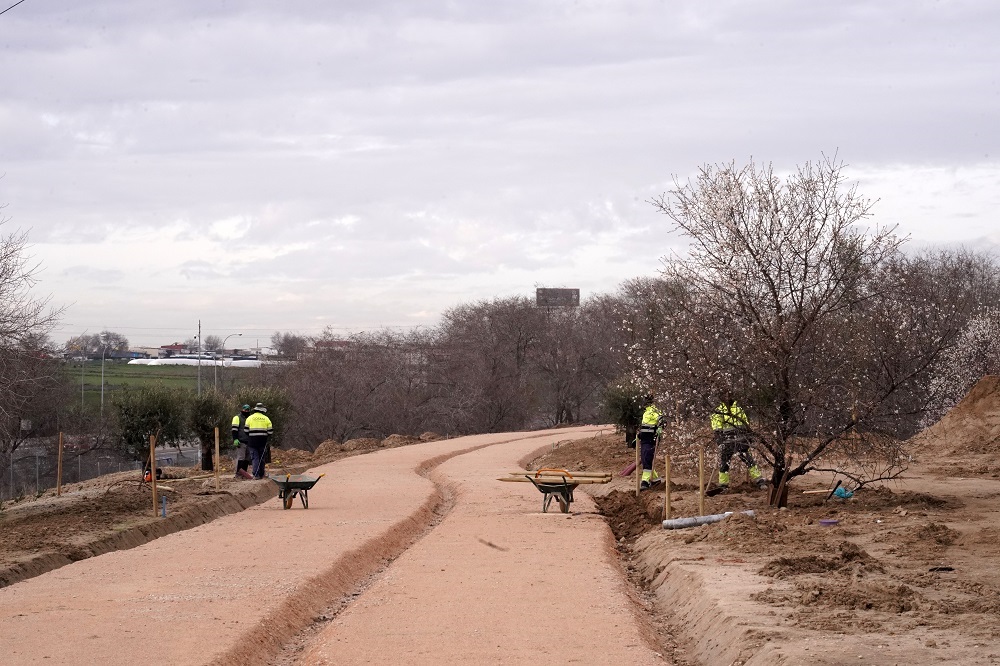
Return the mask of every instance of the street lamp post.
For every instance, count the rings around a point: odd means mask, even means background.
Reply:
[[[104,369],[106,352],[106,338],[102,335],[100,338],[102,349],[101,383],[101,417],[103,420],[104,403],[105,381]]]
[[[201,323],[199,318],[198,325],[198,341],[197,364],[198,368],[197,385],[197,394],[199,398],[201,395],[201,357],[202,353],[201,330]]]
[[[235,334],[231,334],[225,337],[222,345],[222,349],[223,361],[222,359],[223,367],[224,372],[224,361],[225,355],[226,343],[230,337],[237,336],[242,336],[242,333],[237,333]],[[224,376],[223,378],[223,390],[224,388]],[[216,384],[216,390],[218,388]]]

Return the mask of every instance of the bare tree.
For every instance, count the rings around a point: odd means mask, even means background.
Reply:
[[[0,344],[7,346],[19,344],[26,339],[49,331],[62,313],[62,309],[51,310],[48,298],[39,298],[32,296],[31,291],[36,282],[35,275],[39,266],[29,265],[25,252],[27,241],[27,232],[17,232],[9,235],[0,236]]]
[[[206,335],[203,341],[203,349],[211,351],[220,351],[223,343],[223,337],[216,335]]]
[[[690,242],[687,255],[664,258],[663,278],[682,287],[669,304],[671,315],[651,341],[639,340],[631,347],[636,381],[652,389],[668,409],[679,406],[683,414],[705,420],[724,394],[735,394],[756,420],[759,448],[772,468],[772,483],[817,469],[831,469],[850,476],[859,484],[900,473],[903,464],[897,439],[900,401],[926,380],[928,367],[958,333],[948,322],[956,307],[923,290],[911,291],[909,264],[900,254],[901,241],[890,228],[866,226],[873,204],[845,184],[841,164],[826,158],[816,164],[807,163],[782,181],[768,164],[703,166],[695,181],[681,184],[652,202]]]
[[[0,473],[9,465],[13,452],[21,442],[31,419],[28,413],[37,407],[45,393],[60,383],[59,369],[49,360],[53,353],[47,335],[63,310],[50,308],[48,298],[37,298],[32,295],[37,267],[29,264],[25,254],[27,235],[23,231],[0,237]]]
[[[27,337],[19,349],[6,348],[0,356],[0,375],[8,386],[13,385],[17,390],[6,391],[5,402],[0,412],[0,471],[4,470],[17,449],[29,438],[51,436],[59,431],[59,418],[65,406],[75,394],[62,370],[61,362],[52,357],[51,346],[45,344],[47,340]]]
[[[382,438],[393,433],[417,435],[445,424],[440,407],[442,388],[429,380],[428,366],[434,353],[434,332],[420,330],[404,333],[383,330],[374,332],[356,334],[345,340],[337,339],[328,332],[313,341],[312,349],[294,365],[273,367],[272,380],[285,388],[294,405],[295,417],[289,425],[288,439],[292,444],[310,448],[327,439],[343,440],[364,436]]]
[[[275,332],[271,337],[270,343],[279,357],[293,359],[306,350],[309,345],[309,341],[306,337],[287,332],[283,333],[279,332]]]
[[[442,384],[453,397],[454,428],[459,432],[494,432],[527,427],[537,412],[538,400],[537,387],[531,380],[533,370],[532,359],[545,328],[545,313],[536,308],[533,301],[520,296],[461,305],[444,312],[440,336],[441,363],[436,367],[436,381]]]
[[[67,353],[92,358],[99,358],[103,355],[110,357],[116,354],[125,354],[129,348],[129,339],[121,333],[105,330],[99,333],[91,334],[86,333],[70,338],[63,347]]]
[[[598,297],[584,302],[579,308],[561,308],[546,312],[545,325],[531,358],[541,408],[548,425],[579,422],[586,418],[595,419],[602,413],[600,402],[603,388],[622,371],[615,362],[613,351],[616,340],[615,312],[608,302]]]
[[[99,351],[108,356],[123,354],[129,351],[129,341],[127,337],[122,334],[104,329],[99,335],[100,347]]]

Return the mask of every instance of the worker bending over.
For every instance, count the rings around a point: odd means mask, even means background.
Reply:
[[[730,481],[730,459],[737,454],[747,467],[749,478],[758,488],[764,488],[767,484],[755,462],[750,450],[750,440],[751,432],[746,414],[731,396],[725,396],[722,402],[711,415],[711,426],[720,450],[720,460],[718,481],[721,488],[728,488]]]

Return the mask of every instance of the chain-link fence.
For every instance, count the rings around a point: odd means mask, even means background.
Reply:
[[[57,485],[58,461],[57,452],[38,449],[15,453],[10,467],[0,479],[0,501],[34,496]],[[100,451],[88,451],[83,453],[64,451],[63,459],[62,482],[64,490],[70,484],[82,482],[109,473],[134,470],[138,475],[143,465],[140,461],[129,460],[110,452]],[[200,464],[200,450],[166,449],[157,451],[157,467],[167,466],[190,467]]]

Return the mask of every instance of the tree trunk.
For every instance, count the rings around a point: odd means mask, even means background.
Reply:
[[[202,453],[201,460],[201,467],[202,471],[214,471],[214,442],[201,442],[201,449]]]

